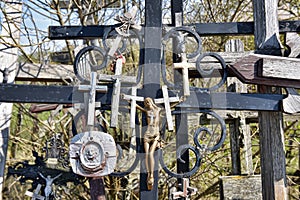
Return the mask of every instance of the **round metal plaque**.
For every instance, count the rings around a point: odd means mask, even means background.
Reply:
[[[80,154],[80,162],[82,167],[87,170],[92,171],[96,171],[101,170],[102,166],[102,163],[104,159],[104,153],[103,148],[100,143],[99,143],[92,141],[88,141],[81,147]]]

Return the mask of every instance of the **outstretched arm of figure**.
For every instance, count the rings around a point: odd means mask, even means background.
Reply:
[[[54,180],[61,176],[63,174],[61,173],[59,174],[55,177],[52,179]]]
[[[38,172],[39,175],[44,179],[46,179],[43,175],[42,173]]]
[[[172,108],[176,107],[177,105],[184,101],[184,97],[179,98],[179,101],[177,102],[172,103],[170,106]]]
[[[136,103],[136,107],[139,111],[140,110],[144,112],[146,112],[146,110],[142,107],[137,104]]]

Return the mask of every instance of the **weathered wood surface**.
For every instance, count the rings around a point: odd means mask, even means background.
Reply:
[[[285,34],[285,43],[286,45],[289,49],[289,53],[288,57],[299,58],[300,56],[300,37],[297,33],[293,33],[289,32]]]
[[[287,88],[288,93],[288,97],[284,99],[283,98],[282,104],[283,102],[283,108],[284,112],[293,114],[294,113],[300,112],[300,96],[295,90],[291,88]]]
[[[251,200],[258,200],[262,199],[262,191],[261,178],[258,174],[253,176],[224,176],[220,177],[221,183],[220,181],[221,187],[221,199],[228,200],[238,199]]]
[[[257,54],[253,54],[239,60],[239,61],[230,66],[230,68],[242,82],[252,84],[264,85],[275,86],[283,87],[300,88],[300,84],[299,80],[296,80],[284,78],[264,77],[259,76],[258,71],[258,65],[261,65],[261,61],[262,57],[265,57],[263,55],[259,56]],[[299,61],[295,61],[298,59],[293,59],[292,58],[293,62],[298,62],[299,64]],[[286,69],[285,74],[289,72],[290,71]],[[299,69],[297,73],[298,75],[299,73]]]
[[[260,111],[259,116],[260,144],[261,166],[262,194],[264,200],[278,199],[283,200],[288,199],[287,180],[286,181],[285,155],[284,146],[283,117],[281,112],[272,112]],[[281,56],[284,51],[279,39],[279,30],[278,15],[277,11],[278,7],[278,1],[270,0],[253,0],[254,21],[255,33],[254,31],[256,53]],[[258,92],[262,93],[280,93],[280,88],[277,88],[276,92],[274,92],[270,86],[260,85],[258,88]],[[258,84],[266,84],[263,80],[262,82],[258,82]],[[273,87],[275,82],[273,81]]]
[[[116,127],[118,123],[119,110],[120,94],[121,87],[121,83],[119,79],[116,79],[114,83],[112,96],[111,111],[111,117],[110,126],[112,127]],[[122,69],[123,65],[122,62],[122,58],[118,58],[115,65],[115,75],[121,75],[122,73]]]
[[[16,77],[16,81],[42,81],[53,82],[71,79],[75,78],[75,76],[72,65],[65,65],[47,64],[49,65],[44,64],[40,64],[22,63],[24,64],[20,64],[17,70]]]
[[[300,80],[300,59],[294,58],[290,58],[274,56],[264,55],[254,54],[253,56],[260,58],[255,64],[257,68],[257,75],[261,77],[278,78],[287,79]]]

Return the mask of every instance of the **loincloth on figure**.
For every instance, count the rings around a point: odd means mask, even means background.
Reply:
[[[155,142],[153,141],[158,141],[157,148],[162,148],[164,143],[164,141],[160,139],[160,135],[159,128],[157,127],[152,126],[148,126],[148,127],[144,135],[144,142],[151,143]]]

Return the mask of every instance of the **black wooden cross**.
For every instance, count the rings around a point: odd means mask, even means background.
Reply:
[[[184,112],[188,112],[189,109],[199,110],[204,109],[250,110],[278,111],[282,111],[282,101],[288,96],[279,94],[250,94],[202,92],[194,91],[194,94],[190,96],[182,103],[177,106],[178,112],[185,111],[180,115],[185,118]],[[160,81],[161,45],[162,31],[161,10],[162,0],[146,0],[145,27],[144,26],[145,47],[142,51],[143,55],[141,63],[144,65],[143,78],[143,88],[138,91],[138,95],[142,95],[143,97],[162,98],[158,94],[160,90]],[[83,94],[78,97],[72,95],[83,89],[77,86],[73,87],[69,86],[43,86],[4,84],[0,84],[0,102],[26,102],[58,104],[80,103],[83,98]],[[76,27],[67,26],[63,27],[49,27],[49,38],[54,39],[66,39],[95,38],[102,37],[104,33],[104,28],[100,26],[92,27],[84,27],[78,26]],[[201,35],[236,34],[253,34],[254,30],[253,23],[249,22],[242,23],[238,22],[236,23],[202,24],[195,24],[196,31]],[[149,191],[146,185],[146,177],[145,173],[141,173],[140,183],[141,192],[140,199],[158,199],[158,173],[156,170],[155,175],[155,181],[153,189]],[[113,90],[109,88],[107,93],[93,92],[94,102],[101,102],[101,105],[111,105],[113,99],[111,99]],[[291,21],[289,22],[280,22],[280,32],[291,31],[295,32],[299,31],[299,21]],[[172,0],[172,18],[175,19],[175,14],[182,13],[182,0]],[[284,80],[284,82],[278,82],[275,86],[285,86],[289,85],[300,88],[299,81]],[[238,62],[231,70],[238,76],[242,72],[238,67]],[[181,163],[178,172],[184,172],[188,167],[187,163]],[[253,65],[257,64],[256,61],[249,64],[252,70]],[[261,81],[253,79],[257,85]],[[257,59],[257,57],[253,57],[246,60]],[[178,174],[177,178],[184,178]],[[222,99],[222,102],[218,102],[218,99]],[[216,102],[210,100],[215,98]],[[223,101],[227,102],[224,106]],[[197,151],[196,148],[191,150]],[[240,75],[241,80],[243,75]],[[245,79],[245,82],[249,80]]]

